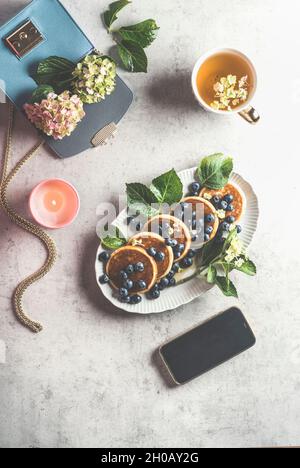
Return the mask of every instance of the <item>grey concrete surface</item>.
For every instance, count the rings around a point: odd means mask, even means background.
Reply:
[[[300,66],[297,54],[300,45],[299,26],[300,3],[293,0],[234,0],[227,2],[220,0],[134,0],[133,5],[122,14],[124,23],[154,17],[161,27],[158,39],[148,51],[150,63],[148,75],[134,75],[120,72],[135,92],[134,104],[119,128],[118,137],[104,149],[96,149],[66,162],[58,160],[45,148],[24,170],[14,184],[11,196],[15,206],[26,213],[27,197],[34,185],[44,178],[60,176],[72,182],[79,190],[82,206],[78,220],[70,227],[53,233],[61,256],[55,269],[27,294],[25,303],[32,316],[42,321],[46,330],[41,334],[34,336],[16,321],[11,308],[11,295],[16,284],[40,265],[45,253],[37,241],[11,224],[0,213],[0,305],[1,315],[0,338],[0,447],[235,447],[300,445],[300,362],[299,203],[299,144]],[[250,251],[258,266],[258,275],[253,280],[239,275],[236,279],[240,293],[239,304],[257,335],[257,346],[250,351],[187,386],[174,389],[167,386],[153,359],[153,352],[164,341],[236,303],[224,298],[216,289],[187,306],[158,316],[129,316],[112,308],[102,297],[95,284],[93,264],[98,241],[95,234],[96,208],[99,202],[115,200],[127,181],[148,181],[154,176],[172,167],[179,170],[195,165],[201,156],[221,150],[234,156],[237,170],[252,182],[259,196],[261,212],[259,228]],[[190,75],[194,62],[204,51],[219,45],[228,45],[249,53],[258,67],[259,85],[255,103],[262,116],[260,124],[253,128],[237,117],[223,118],[202,112],[193,99],[190,87]],[[63,0],[65,4],[99,49],[108,53],[111,43],[98,17],[109,1],[103,0]],[[36,132],[18,115],[15,134],[14,159],[18,160],[36,139]],[[24,0],[0,0],[0,19],[1,23],[28,2]],[[0,131],[2,144],[6,121],[6,107],[0,105]]]

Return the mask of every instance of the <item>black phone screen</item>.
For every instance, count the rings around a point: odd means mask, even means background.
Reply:
[[[255,337],[242,312],[237,308],[231,308],[201,325],[169,342],[160,348],[160,354],[174,380],[178,384],[183,384],[203,374],[252,347],[256,342]]]

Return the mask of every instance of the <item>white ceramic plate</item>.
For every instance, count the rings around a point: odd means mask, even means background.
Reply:
[[[175,287],[164,290],[158,300],[150,300],[144,297],[142,302],[137,305],[121,304],[116,294],[109,285],[101,285],[98,280],[100,276],[104,274],[103,265],[98,259],[99,255],[104,249],[99,245],[96,260],[96,277],[99,287],[106,298],[116,307],[128,312],[144,314],[159,313],[179,307],[192,301],[209,290],[212,286],[197,278],[192,279],[186,283]],[[243,179],[240,175],[233,173],[230,179],[245,195],[246,201],[246,209],[242,219],[239,223],[242,227],[242,232],[239,237],[243,242],[245,247],[249,247],[255,233],[257,226],[259,215],[258,199],[250,184]],[[190,184],[195,180],[195,176],[196,168],[191,168],[178,173],[183,184],[183,193],[188,193]],[[127,227],[127,211],[123,210],[113,224],[120,229],[123,233]]]

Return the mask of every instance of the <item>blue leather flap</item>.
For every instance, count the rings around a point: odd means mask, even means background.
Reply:
[[[56,55],[64,57],[77,63],[84,56],[93,50],[93,45],[58,0],[34,0],[28,6],[6,24],[0,28],[0,78],[5,84],[5,91],[7,95],[18,107],[22,107],[23,105],[36,87],[34,80],[30,76],[36,69],[39,62],[52,55]],[[24,57],[20,59],[8,48],[4,41],[7,36],[28,19],[32,20],[35,25],[45,38],[44,42],[38,45]]]

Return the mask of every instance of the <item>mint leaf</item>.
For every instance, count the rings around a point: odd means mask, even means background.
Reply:
[[[174,203],[180,202],[183,196],[183,186],[181,181],[179,177],[173,168],[172,170],[160,176],[153,180],[150,189],[154,194],[159,203],[165,203],[171,205]]]
[[[158,200],[150,189],[144,185],[139,183],[132,183],[127,185],[127,192],[128,206],[132,209],[147,216],[153,216],[158,213],[155,208],[150,205],[153,204],[157,204]]]
[[[208,270],[207,277],[207,282],[210,284],[215,284],[217,275],[217,271],[215,267],[212,265],[210,265]]]
[[[111,250],[115,250],[125,245],[126,241],[124,237],[118,228],[114,228],[115,234],[114,236],[109,236],[109,235],[102,238],[101,239],[101,245]],[[108,230],[108,226],[106,226],[105,230]]]
[[[221,266],[224,270],[226,274],[232,272],[230,271],[236,270],[246,274],[249,276],[255,276],[257,272],[257,270],[255,264],[250,260],[245,257],[245,256],[242,255],[233,261],[229,263],[224,261],[219,261],[215,264]],[[243,259],[244,261],[243,265],[239,267],[235,264],[238,260],[239,259]]]
[[[123,40],[121,43],[117,43],[117,47],[119,55],[122,61],[124,66],[128,71],[133,72],[142,72],[147,73],[148,61],[147,57],[142,46],[135,42],[126,40],[128,41]]]
[[[109,32],[113,23],[118,19],[117,14],[125,7],[132,2],[125,0],[120,0],[114,2],[109,5],[109,10],[105,11],[104,16],[104,22]]]
[[[44,99],[47,99],[48,94],[50,93],[54,93],[54,90],[52,86],[46,85],[39,85],[33,93],[31,98],[30,101],[32,104],[39,103]]]
[[[241,256],[238,258],[242,258],[244,261],[243,265],[240,267],[234,266],[234,270],[235,269],[246,274],[247,275],[251,276],[255,276],[257,272],[257,270],[256,265],[252,261],[248,259],[244,256]]]
[[[121,27],[117,32],[119,33],[123,40],[132,41],[137,42],[141,47],[145,48],[151,45],[151,43],[155,40],[156,36],[156,32],[159,28],[156,23],[156,21],[152,19],[149,19],[144,21],[137,24],[131,26]]]
[[[236,288],[232,282],[231,280],[227,280],[225,277],[219,276],[216,279],[216,285],[218,286],[225,296],[230,297],[234,297],[238,298],[238,294]]]
[[[202,249],[201,254],[201,262],[202,266],[205,266],[215,262],[218,259],[222,253],[223,248],[223,244],[219,243],[217,243],[215,239],[214,239],[207,243],[206,243]]]
[[[103,246],[111,250],[115,250],[125,245],[126,244],[126,240],[122,238],[108,236],[100,240]]]
[[[233,161],[231,157],[225,157],[222,153],[218,153],[207,157],[202,160],[198,169],[198,175],[202,186],[211,189],[220,189],[224,187],[228,182],[233,169]]]
[[[53,87],[57,93],[61,92],[67,89],[73,79],[72,73],[75,68],[75,64],[72,62],[64,58],[55,56],[51,56],[39,63],[36,74],[33,77],[38,85],[42,85],[46,84]]]

